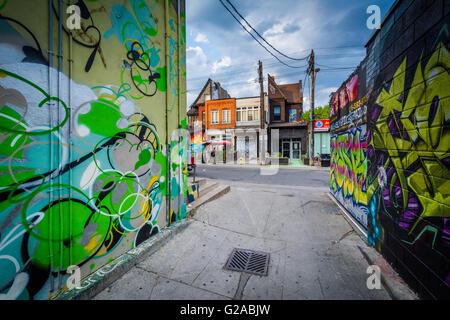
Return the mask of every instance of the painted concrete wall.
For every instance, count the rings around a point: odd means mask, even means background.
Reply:
[[[367,167],[366,155],[367,149],[366,134],[367,128],[366,124],[367,106],[366,86],[364,81],[365,77],[365,66],[359,66],[357,70],[345,81],[332,97],[330,103],[330,134],[331,138],[330,145],[331,156],[330,167],[330,191],[340,203],[344,205],[353,216],[357,220],[365,227],[367,227],[367,185],[366,181]]]
[[[339,132],[340,125],[364,115],[364,111],[348,117],[347,113],[339,114],[338,100],[347,101],[345,96],[333,97],[330,102],[332,118],[337,110],[339,115],[333,119],[331,140],[332,160],[330,188],[332,192],[339,197],[341,185],[354,184],[353,175],[346,179],[341,179],[342,172],[346,172],[344,163],[348,163],[347,167],[359,164],[366,176],[360,190],[365,190],[363,207],[366,213],[368,240],[399,272],[406,281],[424,298],[450,298],[450,103],[450,14],[450,7],[447,0],[399,1],[378,32],[368,42],[367,55],[357,72],[359,86],[367,87],[357,95],[364,95],[367,99],[367,123],[360,126],[356,125],[344,132]],[[342,203],[352,212],[355,207],[355,200],[346,201],[344,187]],[[342,134],[345,142],[339,143]],[[359,148],[365,151],[354,153]]]
[[[0,5],[0,251],[0,297],[8,299],[49,299],[66,285],[68,266],[79,266],[82,278],[146,240],[171,222],[186,217],[187,176],[186,171],[186,138],[174,130],[186,124],[185,24],[184,1],[130,0],[92,0],[78,1],[81,15],[81,29],[68,30],[67,4],[57,0],[1,0]]]

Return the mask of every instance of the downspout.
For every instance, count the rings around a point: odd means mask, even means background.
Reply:
[[[171,223],[170,206],[171,193],[170,191],[171,179],[170,156],[170,149],[168,135],[169,135],[168,122],[168,115],[169,93],[169,51],[169,36],[168,32],[169,16],[169,0],[164,0],[165,22],[165,46],[166,80],[166,84],[165,123],[165,136],[166,158],[166,214],[167,224],[169,227]]]
[[[48,0],[48,12],[49,33],[48,56],[48,92],[49,96],[52,96],[51,91],[52,82],[51,80],[51,76],[53,61],[53,43],[52,39],[53,35],[53,25],[52,4],[52,0]],[[54,291],[53,262],[53,241],[52,236],[53,232],[52,223],[52,208],[53,207],[49,206],[49,251],[50,273],[50,291],[53,292]],[[50,158],[49,160],[50,164],[50,168],[53,168],[53,136],[50,132]],[[52,177],[50,174],[49,183],[50,186],[49,191],[49,205],[52,198]],[[49,100],[49,111],[50,125],[53,125],[53,118],[51,110],[51,103]]]
[[[178,40],[177,47],[177,55],[178,65],[177,63],[178,71],[177,69],[178,77],[178,124],[180,128],[181,126],[180,112],[181,100],[181,70],[180,65],[181,67],[180,54],[180,45],[181,41],[180,34],[181,36],[180,29],[180,11],[181,13],[180,6],[180,0],[177,0],[177,36]]]
[[[72,61],[73,54],[72,52],[73,48],[73,44],[72,33],[70,30],[69,35],[69,68],[68,91],[68,96],[69,108],[72,106],[71,101],[72,94],[71,93],[72,72],[72,68],[73,60]],[[72,210],[73,212],[72,203],[70,200],[69,205],[69,261],[69,265],[72,265],[72,255],[73,253],[71,248],[72,242]],[[71,197],[72,191],[73,171],[69,169],[69,193]],[[68,132],[69,132],[68,136],[69,142],[68,144],[71,145],[72,141],[71,137],[72,127],[72,121],[68,121],[68,125],[69,127]],[[72,152],[69,148],[68,156],[69,158],[68,163],[72,163]]]
[[[61,99],[61,87],[62,59],[62,12],[63,0],[59,0],[59,11],[58,38],[58,99]],[[64,214],[62,211],[62,207],[58,205],[59,209],[60,224],[59,241],[59,253],[60,257],[59,262],[60,264],[58,274],[58,280],[59,278],[58,286],[59,290],[62,286],[62,275],[63,259],[64,255],[63,250],[64,220]],[[58,191],[59,200],[63,199],[62,198],[62,192],[61,188],[62,184],[62,176],[60,173],[58,177],[59,186]],[[58,163],[61,163],[62,159],[62,150],[63,146],[58,143]],[[61,123],[60,114],[60,101],[58,101],[57,105],[58,123]],[[63,137],[63,131],[59,134]]]
[[[177,0],[177,58],[178,64],[177,62],[178,86],[178,101],[177,120],[179,130],[178,131],[178,146],[181,147],[181,143],[182,139],[181,130],[180,109],[181,103],[181,77],[180,72],[181,74],[180,65],[181,65],[180,60],[180,45],[181,41],[180,36],[180,0]],[[179,156],[180,161],[179,166],[179,175],[180,187],[184,195],[183,188],[184,190],[183,179],[183,172],[184,168],[182,166],[183,161]],[[178,207],[180,213],[181,211],[181,205],[184,200],[178,196]],[[180,152],[180,149],[178,149],[182,156],[183,153]],[[190,154],[188,152],[188,157]]]

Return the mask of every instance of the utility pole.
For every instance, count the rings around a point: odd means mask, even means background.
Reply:
[[[261,139],[260,147],[260,164],[263,165],[265,164],[265,154],[264,135],[265,119],[264,106],[265,108],[264,101],[264,96],[263,75],[263,69],[262,62],[258,61],[259,80],[260,86],[260,141]]]
[[[320,68],[315,68],[314,54],[314,50],[312,50],[310,56],[309,63],[309,67],[307,71],[307,73],[311,75],[311,108],[310,112],[311,116],[310,115],[311,123],[311,134],[310,155],[310,165],[313,166],[314,164],[314,126],[315,120],[314,107],[314,103],[315,81],[315,77],[316,73],[320,71]]]

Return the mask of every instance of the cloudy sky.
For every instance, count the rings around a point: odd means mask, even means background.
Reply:
[[[328,104],[329,96],[348,76],[353,70],[324,70],[328,67],[356,67],[365,56],[365,44],[373,32],[367,28],[366,22],[370,15],[365,12],[369,5],[379,5],[382,19],[386,14],[395,0],[231,0],[234,6],[263,37],[278,50],[294,58],[306,57],[314,48],[316,62],[322,70],[317,74],[315,95],[317,107]],[[187,23],[187,99],[188,106],[193,102],[209,77],[215,81],[219,81],[232,97],[245,97],[259,95],[257,64],[258,60],[263,61],[264,89],[267,93],[267,73],[274,75],[278,84],[292,83],[305,80],[306,61],[295,61],[284,58],[278,54],[281,60],[292,66],[305,66],[301,68],[292,68],[282,65],[258,44],[238,23],[222,5],[219,0],[186,0]],[[306,81],[304,103],[304,110],[309,110],[309,81]]]

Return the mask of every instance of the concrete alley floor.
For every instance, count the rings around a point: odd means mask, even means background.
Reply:
[[[296,186],[225,181],[231,185],[231,191],[220,198],[199,208],[187,229],[177,235],[158,251],[139,264],[106,289],[97,295],[95,299],[234,299],[391,299],[385,288],[370,290],[366,286],[368,264],[357,246],[371,250],[343,217],[337,207],[327,196],[328,188],[326,182],[319,186]],[[257,276],[223,269],[234,247],[271,253],[268,276]],[[319,170],[317,180],[325,180]]]

